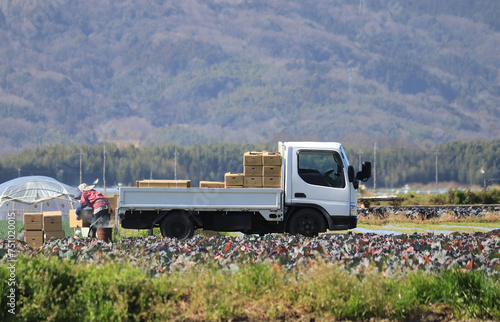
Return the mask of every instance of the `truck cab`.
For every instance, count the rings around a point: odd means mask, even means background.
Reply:
[[[327,229],[332,230],[342,230],[355,228],[357,224],[357,179],[352,176],[352,168],[349,163],[343,148],[340,143],[324,142],[288,142],[279,144],[283,159],[284,171],[283,182],[287,222],[286,231],[295,234],[314,235]],[[359,174],[358,178],[366,179]],[[367,174],[367,169],[365,164],[365,174]]]

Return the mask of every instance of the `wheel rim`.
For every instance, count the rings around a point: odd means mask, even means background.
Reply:
[[[318,225],[317,224],[314,219],[308,216],[305,216],[300,218],[298,224],[297,229],[299,233],[308,236],[313,234],[317,229],[316,229]]]
[[[289,232],[293,234],[299,234],[303,235],[307,237],[312,237],[316,236],[321,232],[325,231],[326,227],[321,214],[315,212],[310,210],[309,211],[302,209],[293,215],[290,221],[290,225]]]
[[[171,229],[170,229],[173,236],[177,238],[183,237],[187,232],[186,226],[182,223],[180,222],[175,222],[171,224]]]
[[[192,221],[187,217],[179,213],[173,213],[163,220],[160,226],[163,237],[167,237],[174,238],[181,240],[191,237],[193,235],[194,227]]]

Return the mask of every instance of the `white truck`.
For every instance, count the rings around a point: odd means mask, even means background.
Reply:
[[[287,233],[314,236],[327,230],[345,230],[357,227],[357,189],[360,181],[367,181],[371,176],[371,162],[364,162],[361,170],[356,174],[349,162],[341,144],[333,142],[280,142],[278,150],[281,154],[281,188],[163,188],[121,187],[116,212],[117,220],[124,229],[148,229],[151,235],[154,227],[159,227],[163,236],[184,239],[191,237],[196,229],[239,232],[248,234]]]

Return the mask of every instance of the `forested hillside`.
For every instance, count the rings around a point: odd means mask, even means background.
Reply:
[[[184,145],[221,141],[276,144],[277,140],[306,139],[341,141],[354,149],[367,148],[377,142],[380,147],[432,146],[453,140],[490,139],[499,137],[500,2],[493,0],[470,1],[326,0],[307,1],[219,0],[174,1],[170,0],[110,0],[68,1],[5,0],[0,5],[0,156],[54,143],[99,144],[106,142],[140,146],[173,143]]]
[[[138,148],[131,145],[120,147],[113,144],[97,145],[58,145],[30,150],[26,150],[19,154],[0,158],[0,182],[8,181],[18,176],[41,175],[52,177],[70,185],[77,186],[80,181],[80,155],[82,162],[82,181],[91,182],[98,178],[103,179],[104,155],[104,146],[106,150],[106,181],[108,187],[119,184],[134,185],[136,180],[149,179],[174,179],[177,167],[177,179],[190,179],[195,187],[201,180],[223,181],[225,172],[243,173],[243,153],[247,151],[277,151],[277,145],[264,145],[225,143],[197,144],[186,147],[170,144],[151,147],[146,146]],[[500,178],[500,139],[489,141],[455,141],[437,146],[436,150],[429,150],[414,148],[379,148],[374,160],[374,149],[356,150],[348,148],[346,152],[352,164],[357,168],[359,158],[373,163],[377,178],[377,188],[386,187],[392,188],[401,187],[406,184],[435,182],[436,151],[438,152],[438,168],[439,182],[449,182],[482,186],[485,179]],[[367,188],[372,188],[374,183],[374,177],[367,184]]]

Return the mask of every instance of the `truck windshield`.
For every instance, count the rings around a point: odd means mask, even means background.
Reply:
[[[305,151],[303,150],[298,152],[298,174],[307,183],[315,185],[339,188],[344,188],[345,184],[344,169],[341,157],[336,151]]]

